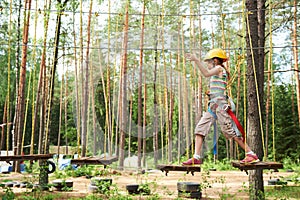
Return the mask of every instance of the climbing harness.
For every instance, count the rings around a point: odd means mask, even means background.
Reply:
[[[235,108],[235,106],[232,99],[230,97],[226,96],[228,99],[230,103],[230,105],[226,104],[219,105],[216,101],[211,100],[210,102],[212,102],[216,103],[217,106],[221,107],[221,109],[227,112],[231,118],[233,128],[235,131],[237,136],[242,136],[243,141],[244,143],[245,137],[245,132],[243,126],[242,126],[237,118],[234,113],[234,109],[232,109],[231,106],[234,108]],[[216,113],[211,110],[210,106],[208,106],[208,112],[215,118],[213,119],[217,120],[217,116]],[[214,136],[215,134],[216,136],[216,121],[214,123]],[[216,144],[215,140],[214,140],[214,148]],[[214,138],[215,139],[217,139],[215,138],[215,135]]]

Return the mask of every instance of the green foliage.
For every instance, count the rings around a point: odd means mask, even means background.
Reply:
[[[5,189],[5,193],[2,197],[2,200],[14,200],[15,199],[15,195],[11,188],[10,189],[9,187]]]
[[[138,188],[138,190],[142,192],[142,194],[144,194],[148,195],[152,192],[151,191],[150,187],[148,183],[142,183],[144,184],[140,184]]]
[[[92,170],[93,168],[89,166],[82,166],[80,167],[75,170],[67,170],[69,171],[71,176],[75,177],[86,176],[91,176],[92,174]],[[69,174],[68,172],[67,174]]]
[[[265,192],[265,194],[267,198],[278,199],[300,199],[300,186],[286,186],[282,185],[284,186],[268,187],[266,187]]]
[[[296,99],[295,94],[291,93],[296,89],[293,89],[291,85],[287,84],[281,84],[276,87],[275,114],[276,118],[275,119],[275,139],[272,134],[269,134],[269,141],[270,141],[269,145],[270,153],[269,158],[274,158],[274,152],[276,157],[276,160],[281,161],[285,159],[285,158],[289,158],[293,160],[299,159],[300,148],[298,144],[294,141],[300,139],[300,134],[299,123],[297,119],[296,121],[297,112],[292,113],[293,107],[292,109],[293,104],[291,102],[292,98]],[[273,141],[275,141],[275,150],[273,147]],[[291,96],[294,95],[294,97]]]
[[[58,194],[46,193],[42,193],[40,190],[38,195],[36,192],[27,194],[26,195],[22,195],[15,198],[15,199],[20,200],[37,200],[35,199],[44,200],[53,200],[62,199],[63,195],[64,194]],[[32,195],[29,195],[30,194]]]

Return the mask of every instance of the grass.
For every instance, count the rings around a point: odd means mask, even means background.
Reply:
[[[300,186],[273,186],[275,187],[266,186],[265,189],[265,195],[267,198],[276,199],[300,199]]]

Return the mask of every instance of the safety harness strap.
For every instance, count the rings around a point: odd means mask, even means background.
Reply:
[[[208,108],[208,112],[213,116],[215,120],[213,124],[214,129],[214,133],[213,144],[214,142],[213,149],[213,154],[216,155],[217,155],[217,130],[218,132],[217,128],[217,124],[216,123],[217,117],[216,113],[211,110],[209,106]]]
[[[227,112],[233,120],[241,134],[242,134],[242,136],[243,142],[245,139],[245,132],[243,127],[240,123],[236,116],[235,115],[232,111],[231,109],[227,109]]]

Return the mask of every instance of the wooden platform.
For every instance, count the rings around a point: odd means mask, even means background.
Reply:
[[[157,165],[156,167],[163,172],[165,172],[166,177],[169,171],[186,171],[187,175],[190,171],[193,176],[194,176],[194,172],[201,172],[201,170],[200,166],[194,166],[196,165],[192,166],[178,165]]]
[[[108,157],[104,158],[94,157],[80,157],[82,158],[73,159],[71,160],[71,164],[86,165],[90,164],[93,165],[104,165],[105,168],[107,164],[108,165],[109,165],[114,162],[118,160],[118,157]]]
[[[246,171],[247,174],[247,170],[265,169],[275,169],[273,170],[283,169],[283,165],[282,163],[274,162],[265,162],[261,161],[256,163],[251,164],[245,163],[240,163],[240,161],[232,161],[232,166],[238,168],[242,171]]]
[[[31,155],[12,155],[4,156],[0,156],[0,161],[8,161],[6,162],[12,161],[16,161],[33,160],[47,160],[53,157],[54,154],[33,154]]]

